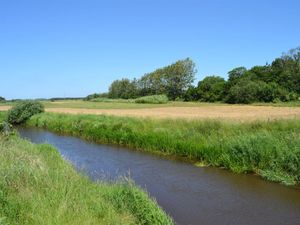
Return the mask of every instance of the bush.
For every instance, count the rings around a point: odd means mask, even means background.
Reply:
[[[199,99],[200,97],[199,98],[198,88],[194,87],[195,86],[190,86],[186,91],[183,97],[183,100],[186,101],[195,101]]]
[[[260,85],[256,82],[246,79],[240,80],[237,84],[230,88],[229,92],[226,98],[226,102],[229,103],[238,103],[247,104],[259,101],[258,96],[259,91],[260,93]]]
[[[10,110],[9,109],[7,120],[10,124],[20,124],[24,122],[32,116],[36,114],[44,112],[44,107],[40,102],[34,101],[24,101],[19,103]]]
[[[167,96],[165,95],[152,95],[150,96],[146,96],[135,99],[135,103],[141,103],[156,104],[160,104],[167,103],[169,100]]]
[[[221,101],[223,97],[225,85],[226,82],[225,82],[224,78],[218,77],[220,76],[208,76],[198,83],[198,91],[200,96],[199,96],[201,101],[210,102],[212,102]]]

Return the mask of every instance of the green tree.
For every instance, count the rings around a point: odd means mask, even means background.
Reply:
[[[245,67],[238,67],[228,72],[228,82],[230,82],[234,84],[246,74],[247,70]]]
[[[139,92],[141,96],[148,95],[156,95],[165,94],[172,100],[183,97],[188,88],[190,87],[193,82],[195,78],[196,69],[195,68],[195,63],[190,59],[188,58],[183,60],[179,60],[171,65],[158,69],[153,72],[146,74],[139,80],[138,79],[138,84]]]
[[[183,96],[184,101],[195,101],[199,100],[200,96],[199,95],[198,88],[191,85],[186,91]]]
[[[224,79],[224,78],[217,76],[208,76],[198,83],[198,91],[200,99],[200,100],[204,101],[209,102],[221,101],[223,97],[224,93],[225,84],[226,82]]]
[[[231,87],[228,94],[226,98],[226,102],[231,103],[240,103],[247,104],[258,101],[258,94],[260,90],[259,84],[256,82],[252,81],[248,79],[240,79],[235,85]]]
[[[0,102],[5,102],[7,100],[5,98],[0,96]]]
[[[228,72],[228,79],[224,88],[224,95],[228,95],[229,94],[229,90],[242,78],[243,78],[247,71],[248,70],[244,67],[238,67]]]
[[[278,84],[286,89],[290,92],[294,92],[300,94],[300,48],[294,48],[296,49],[292,49],[285,54],[280,58],[275,59],[272,64],[271,67],[272,73],[274,77],[274,79]]]
[[[173,64],[165,68],[164,79],[166,86],[166,91],[169,98],[173,100],[183,97],[184,92],[185,92],[192,83],[194,81],[196,72],[195,65],[195,63],[190,59],[188,58],[184,60],[180,60]]]
[[[253,67],[245,73],[247,77],[254,81],[255,80],[263,81],[267,83],[272,82],[274,82],[274,76],[273,78],[272,73],[270,65],[266,64],[268,65],[262,66],[255,66]]]
[[[128,79],[123,79],[119,80],[115,80],[110,86],[108,96],[111,98],[121,98],[125,99],[136,98],[137,96],[137,91],[136,82],[135,80],[131,81]]]

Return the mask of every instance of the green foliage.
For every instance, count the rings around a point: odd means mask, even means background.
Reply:
[[[137,91],[136,82],[135,80],[131,81],[128,79],[122,79],[120,80],[116,80],[110,85],[109,90],[108,96],[111,98],[119,98],[128,99],[135,98],[137,95]]]
[[[72,165],[63,159],[56,149],[47,144],[39,145],[35,145],[21,139],[16,136],[4,137],[0,135],[0,219],[2,225],[38,225],[65,224],[80,225],[85,224],[96,225],[101,224],[105,225],[118,224],[134,224],[149,225],[174,224],[171,220],[154,201],[152,201],[146,193],[134,185],[130,182],[124,181],[105,183],[103,182],[95,183],[83,175],[78,174],[74,169]]]
[[[250,69],[243,67],[237,67],[228,72],[228,79],[226,82],[223,78],[216,76],[208,76],[198,83],[197,87],[192,86],[196,74],[195,63],[190,59],[179,60],[172,64],[146,74],[139,79],[135,79],[131,80],[127,79],[117,80],[112,83],[109,89],[108,98],[114,98],[131,99],[144,96],[166,94],[171,101],[181,99],[188,101],[198,101],[211,102],[222,101],[230,103],[242,103],[246,104],[254,102],[267,102],[290,101],[298,100],[300,95],[300,47],[291,50],[280,58],[275,59],[271,64],[267,64],[263,66],[255,66]],[[93,96],[98,98],[101,96]]]
[[[0,122],[4,122],[6,120],[7,116],[7,112],[1,111],[0,112]]]
[[[12,125],[6,122],[7,121],[2,121],[2,123],[0,119],[0,135],[6,136],[13,135],[15,134],[15,130],[13,129]]]
[[[208,101],[212,102],[222,100],[229,103],[242,103],[246,104],[254,102],[263,102],[294,101],[299,99],[300,93],[300,48],[296,48],[291,50],[280,58],[274,60],[271,65],[267,64],[263,66],[255,66],[248,70],[244,67],[238,67],[228,72],[228,80],[224,85],[220,83],[220,90],[216,93],[222,92],[221,98],[212,92],[212,84],[207,84],[211,78],[207,77],[202,81],[200,81],[197,88],[189,88],[185,95],[185,100],[195,100]]]
[[[223,99],[225,83],[225,79],[218,76],[208,76],[198,83],[198,94],[200,98],[201,101],[209,102],[213,102],[220,101]]]
[[[62,101],[66,101],[79,100],[83,100],[83,98],[79,97],[57,97],[49,99],[51,101],[51,102]],[[11,102],[22,102],[23,100],[18,99],[15,99],[11,100]],[[34,99],[37,101],[47,101],[48,99],[42,99],[43,98],[39,99]]]
[[[297,48],[289,50],[289,52],[285,54],[280,58],[275,59],[272,64],[271,67],[274,81],[275,81],[281,86],[286,89],[290,92],[294,92],[298,94],[300,94],[300,47]]]
[[[196,74],[195,63],[190,59],[188,58],[184,60],[179,60],[171,65],[158,69],[151,73],[145,74],[138,82],[140,95],[151,95],[166,94],[171,100],[175,100],[177,97],[182,98],[185,92],[195,79],[195,72]]]
[[[108,98],[108,93],[99,93],[101,94],[93,93],[95,94],[91,94],[87,96],[82,100],[87,101],[92,101],[97,98]]]
[[[184,94],[183,96],[183,100],[186,101],[195,101],[199,100],[199,97],[198,88],[194,87],[195,86],[190,86]]]
[[[116,99],[106,98],[98,97],[100,98],[95,98],[90,100],[90,102],[99,102],[114,103],[132,103],[135,101],[132,99]]]
[[[110,86],[108,96],[111,98],[118,98],[129,99],[143,96],[156,95],[160,95],[165,94],[172,100],[183,97],[186,90],[192,83],[194,79],[196,71],[194,62],[188,58],[184,60],[179,60],[171,65],[158,69],[153,72],[146,74],[139,79],[133,79],[132,81],[128,79],[123,79],[114,81]]]
[[[247,104],[255,102],[259,101],[258,100],[257,96],[260,89],[259,85],[255,82],[247,79],[242,79],[244,80],[241,80],[236,84],[232,87],[230,88],[226,101],[229,103],[242,103]]]
[[[297,94],[288,92],[287,90],[277,84],[273,82],[269,83],[266,83],[262,81],[253,81],[248,78],[244,78],[239,80],[235,85],[230,88],[227,94],[225,101],[229,103],[240,103],[247,104],[255,102],[272,102],[281,101],[283,102],[297,100]]]
[[[5,102],[7,100],[5,98],[0,96],[0,102]]]
[[[165,95],[152,95],[150,96],[146,96],[138,98],[134,100],[135,103],[139,103],[156,104],[163,104],[168,102],[169,101],[167,96]]]
[[[44,107],[40,102],[34,101],[24,101],[17,103],[8,113],[7,121],[12,124],[19,124],[23,123],[27,120],[32,116],[36,114],[44,112]]]
[[[288,184],[300,184],[300,123],[299,119],[285,120],[281,120],[269,122],[230,123],[210,120],[202,121],[170,120],[157,120],[117,117],[111,116],[73,115],[53,114],[47,113],[33,116],[26,124],[48,129],[55,132],[78,136],[90,140],[102,143],[108,143],[121,145],[165,155],[170,155],[182,157],[196,161],[201,161],[208,165],[224,167],[235,172],[244,173],[256,173],[266,178],[271,180]]]

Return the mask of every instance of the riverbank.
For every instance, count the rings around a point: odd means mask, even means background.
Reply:
[[[48,113],[44,113],[32,117],[27,123],[27,125],[43,128],[62,134],[66,134],[80,137],[101,143],[115,144],[158,154],[181,157],[194,162],[196,161],[200,164],[222,167],[237,173],[254,173],[259,175],[266,179],[288,185],[294,185],[299,184],[300,178],[300,119],[281,120],[269,121],[257,121],[245,123],[224,122],[212,120],[200,120],[196,121],[176,120],[163,120],[132,118],[98,115],[72,115]]]
[[[95,183],[83,175],[77,173],[71,164],[62,159],[58,151],[49,145],[35,145],[16,136],[4,137],[0,135],[0,205],[0,222],[2,225],[9,224],[37,225],[44,224],[73,224],[71,225],[91,224],[172,224],[170,219],[145,192],[128,181],[124,182],[108,183],[103,182]]]

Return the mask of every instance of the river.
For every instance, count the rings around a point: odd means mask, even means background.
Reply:
[[[19,128],[20,137],[26,138],[35,143],[48,143],[56,147],[64,158],[70,161],[78,170],[83,170],[92,180],[115,179],[121,176],[130,176],[138,185],[147,190],[163,209],[180,225],[250,225],[254,224],[263,225],[290,225],[300,224],[300,189],[288,187],[263,180],[255,175],[238,175],[222,169],[209,167],[200,168],[185,162],[172,160],[157,156],[120,147],[99,144],[88,142],[79,138],[58,135],[41,129],[33,128]]]

